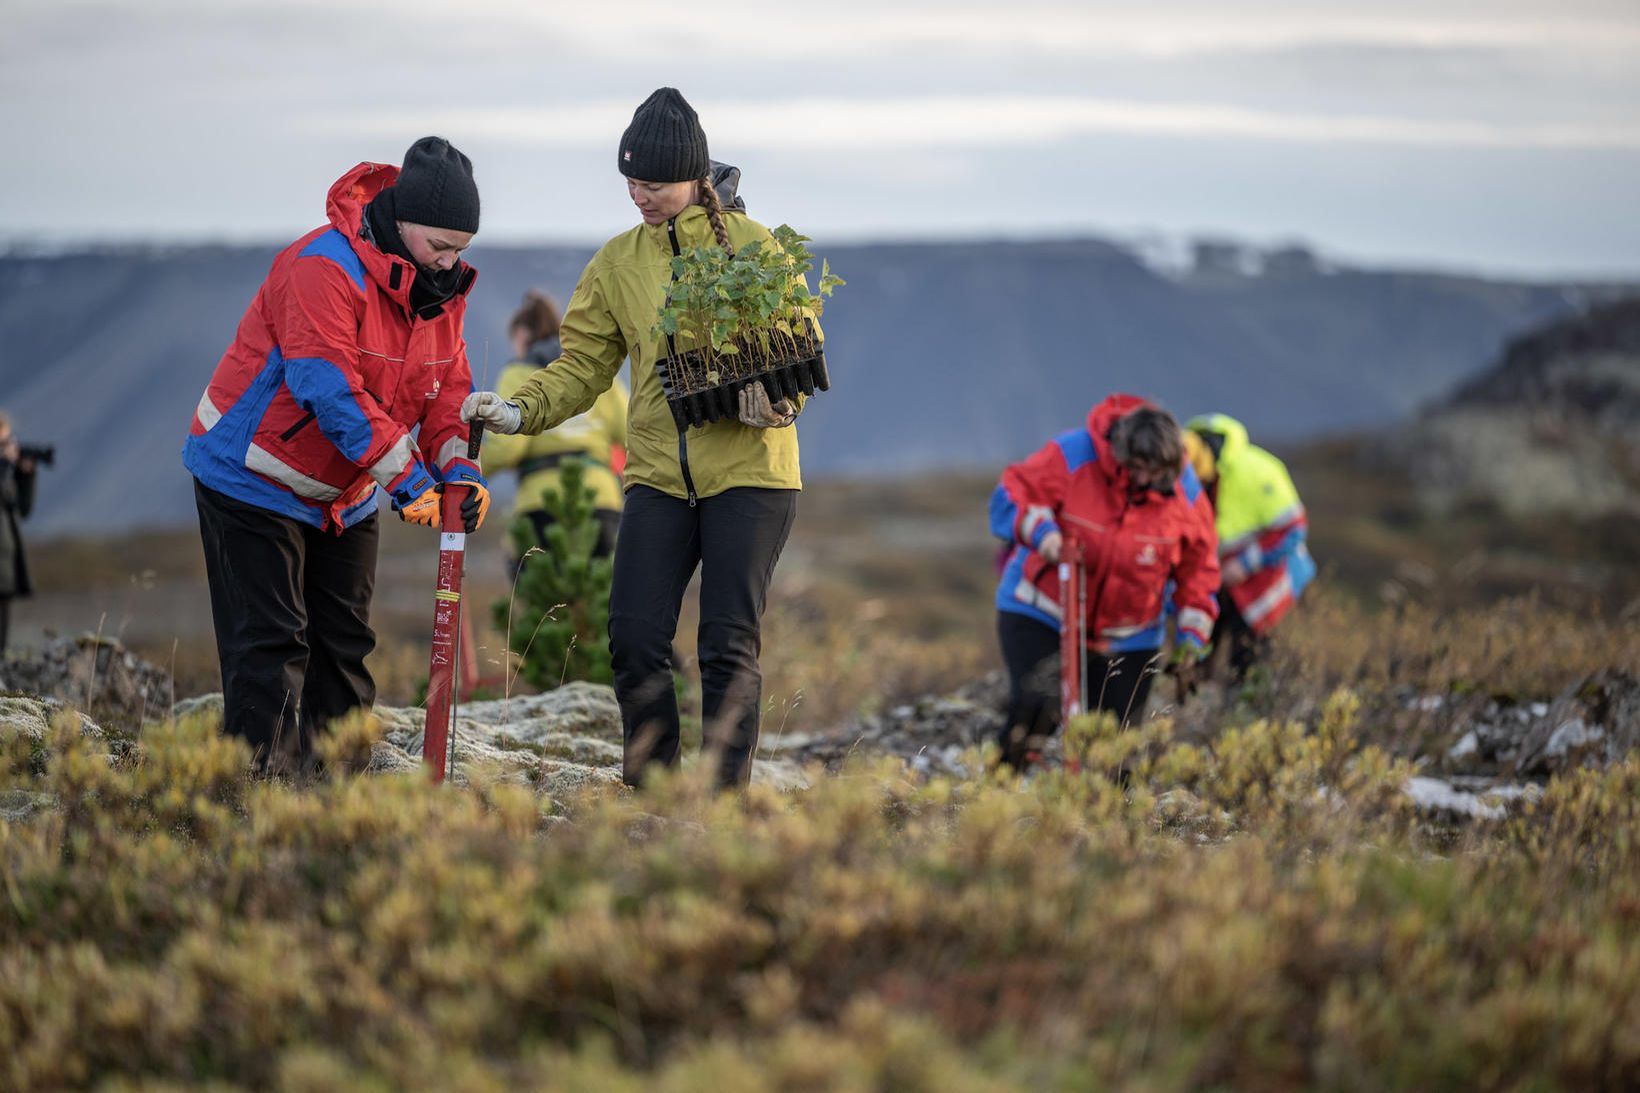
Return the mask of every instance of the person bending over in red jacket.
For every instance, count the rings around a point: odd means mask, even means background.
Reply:
[[[1185,464],[1181,430],[1169,414],[1135,395],[1115,394],[1091,409],[1085,426],[1062,433],[1025,460],[1007,466],[990,500],[991,531],[1012,545],[996,593],[999,641],[1010,678],[1010,699],[1000,743],[1005,761],[1022,769],[1059,721],[1060,586],[1058,568],[1064,542],[1074,540],[1082,549],[1086,571],[1089,662],[1087,708],[1113,712],[1122,724],[1142,713],[1165,636],[1168,585],[1178,608],[1175,658],[1187,673],[1202,656],[1215,622],[1220,578],[1212,510],[1193,471]]]
[[[377,553],[377,487],[384,489],[402,520],[437,528],[441,482],[460,482],[473,487],[462,508],[468,532],[478,529],[489,507],[488,487],[467,455],[467,431],[458,411],[472,384],[463,335],[463,315],[475,272],[459,258],[479,227],[479,198],[469,159],[440,137],[426,137],[410,146],[401,168],[366,161],[343,175],[328,191],[328,222],[280,251],[198,403],[182,454],[193,475],[224,691],[224,732],[246,740],[262,773],[301,772],[312,768],[314,736],[343,712],[373,704],[375,685],[364,663],[376,640],[368,622]]]

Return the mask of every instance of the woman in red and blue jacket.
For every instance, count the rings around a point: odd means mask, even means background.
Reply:
[[[410,146],[402,168],[363,162],[335,182],[327,197],[328,224],[303,236],[278,254],[196,407],[182,459],[194,478],[224,691],[224,730],[249,742],[259,770],[288,771],[310,766],[314,738],[331,719],[374,700],[374,683],[363,662],[375,643],[368,619],[377,552],[376,487],[383,487],[402,520],[437,527],[441,482],[461,482],[473,487],[463,509],[469,532],[481,525],[489,503],[487,486],[470,460],[459,406],[473,386],[461,326],[475,272],[458,257],[478,230],[479,201],[468,158],[441,138],[427,137]]]
[[[1116,394],[1092,408],[1085,427],[1063,433],[1028,458],[1006,468],[990,502],[992,532],[1012,545],[997,591],[998,634],[1012,689],[1001,741],[1004,758],[1019,767],[1059,720],[1060,585],[1058,567],[1065,540],[1074,540],[1083,552],[1087,586],[1088,708],[1113,712],[1122,723],[1143,711],[1165,635],[1169,583],[1178,609],[1175,657],[1187,668],[1199,659],[1215,623],[1219,574],[1212,512],[1194,474],[1185,463],[1179,425],[1163,411],[1136,396]]]

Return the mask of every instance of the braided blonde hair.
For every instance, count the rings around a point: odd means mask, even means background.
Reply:
[[[723,207],[712,180],[710,171],[699,180],[701,191],[701,200],[718,243],[728,255],[733,256],[735,252],[728,235],[723,219]]]

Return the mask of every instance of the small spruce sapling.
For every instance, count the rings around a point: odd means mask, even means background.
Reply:
[[[519,517],[510,532],[518,556],[524,557],[511,602],[503,598],[493,606],[496,627],[508,635],[511,649],[520,657],[519,671],[529,683],[544,690],[574,680],[608,683],[613,679],[607,642],[608,607],[613,560],[593,556],[601,528],[594,515],[594,492],[586,485],[584,462],[570,458],[561,464],[558,488],[546,487],[542,492],[543,509],[552,519],[542,544],[537,544],[533,523],[526,517]]]

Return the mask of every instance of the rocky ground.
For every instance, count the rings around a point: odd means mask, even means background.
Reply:
[[[1423,811],[1444,818],[1499,818],[1510,802],[1536,797],[1549,776],[1582,766],[1604,767],[1640,745],[1640,679],[1619,670],[1602,670],[1568,688],[1552,701],[1519,704],[1492,697],[1406,694],[1396,698],[1398,720],[1419,724],[1426,748],[1414,756],[1423,772],[1408,783],[1407,793]],[[974,747],[997,736],[1007,687],[998,672],[947,695],[933,696],[875,717],[860,718],[832,733],[765,738],[764,751],[778,757],[837,768],[853,753],[888,753],[901,757],[913,771],[964,776],[974,773]],[[1212,722],[1227,715],[1234,697],[1208,685],[1180,718],[1182,732],[1210,737]],[[1158,696],[1152,696],[1152,716],[1158,711]]]
[[[74,706],[102,722],[139,725],[153,716],[162,716],[176,701],[170,673],[132,653],[117,640],[87,633],[77,638],[56,638],[27,651],[8,654],[0,664],[0,694],[45,697]]]
[[[1533,798],[1551,775],[1580,766],[1604,767],[1640,745],[1640,680],[1625,672],[1602,669],[1547,702],[1515,703],[1482,695],[1400,695],[1394,701],[1396,719],[1419,726],[1418,774],[1407,786],[1408,795],[1429,814],[1451,818],[1494,818],[1505,815],[1509,802]],[[621,729],[618,709],[608,686],[574,682],[552,692],[462,705],[456,712],[451,778],[460,784],[483,765],[553,796],[593,782],[620,781]],[[994,672],[947,695],[933,695],[875,716],[859,716],[825,733],[766,733],[755,769],[754,780],[783,789],[803,789],[821,769],[836,770],[853,755],[899,757],[911,772],[966,777],[977,773],[978,747],[998,733],[1007,682]],[[211,694],[169,704],[167,674],[106,639],[60,639],[31,656],[6,660],[0,680],[0,733],[44,740],[51,719],[65,709],[79,710],[82,732],[121,748],[136,725],[221,707],[221,695]],[[374,746],[368,769],[377,774],[412,772],[421,760],[424,710],[379,706],[375,712],[387,732]],[[1198,735],[1228,713],[1231,698],[1210,687],[1181,719],[1181,730]],[[26,802],[9,802],[6,814],[27,811]]]

